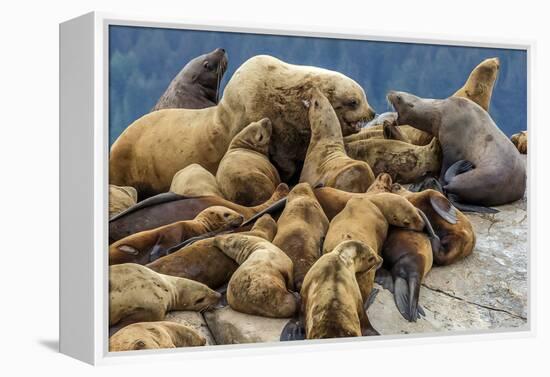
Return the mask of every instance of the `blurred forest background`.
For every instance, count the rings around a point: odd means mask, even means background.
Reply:
[[[364,88],[370,105],[379,113],[392,110],[385,100],[386,93],[392,89],[410,92],[422,97],[435,98],[446,98],[462,86],[472,69],[481,61],[490,57],[500,57],[500,72],[493,94],[490,113],[501,130],[509,136],[527,128],[527,57],[525,51],[515,50],[349,40],[236,33],[119,26],[109,26],[109,110],[110,144],[114,142],[123,130],[135,120],[149,112],[172,79],[190,59],[220,47],[225,49],[228,55],[229,65],[222,83],[222,90],[236,69],[250,57],[260,54],[272,55],[289,63],[316,66],[338,71],[355,80]]]

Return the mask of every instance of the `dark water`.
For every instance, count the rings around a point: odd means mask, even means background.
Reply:
[[[422,97],[445,98],[461,87],[471,71],[479,62],[490,57],[500,57],[500,73],[493,94],[490,112],[497,125],[508,135],[527,129],[527,57],[525,51],[517,50],[445,46],[349,40],[198,31],[115,26],[110,27],[110,144],[114,141],[127,126],[152,108],[171,80],[188,61],[197,56],[221,47],[226,50],[229,58],[229,65],[222,84],[222,89],[236,69],[250,57],[260,54],[269,54],[290,63],[317,66],[341,72],[357,81],[366,91],[369,103],[379,113],[390,110],[385,99],[386,93],[392,89],[410,92]]]

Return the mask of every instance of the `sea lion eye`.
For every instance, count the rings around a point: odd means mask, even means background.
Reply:
[[[231,215],[228,213],[224,213],[223,217],[226,218],[227,218]]]
[[[358,100],[354,99],[349,100],[346,104],[348,106],[354,108],[358,106]]]
[[[203,63],[203,67],[206,69],[210,69],[210,66],[208,61],[206,61]]]
[[[206,297],[203,297],[195,301],[195,304],[199,304],[203,302],[205,298]]]

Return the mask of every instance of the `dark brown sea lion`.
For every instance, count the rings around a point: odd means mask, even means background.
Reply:
[[[280,184],[269,200],[260,205],[252,207],[247,207],[236,204],[222,198],[215,196],[188,197],[170,193],[161,194],[138,203],[124,212],[112,218],[109,223],[109,239],[111,243],[119,240],[127,236],[135,233],[169,224],[177,221],[190,220],[194,218],[203,210],[212,206],[221,206],[229,208],[243,215],[245,219],[249,219],[256,214],[264,210],[283,199],[287,195],[289,190],[287,184]]]
[[[311,136],[300,178],[300,182],[308,182],[313,188],[320,184],[351,192],[365,192],[374,180],[374,176],[370,166],[365,162],[352,159],[346,153],[342,137],[342,132],[338,118],[330,102],[318,89],[314,88],[311,93],[308,104],[309,123],[311,128]]]
[[[281,250],[270,242],[260,237],[238,234],[216,236],[213,244],[238,263],[239,267],[232,276],[227,286],[227,300],[232,309],[244,313],[276,318],[285,318],[293,316],[298,309],[296,297],[290,292],[294,290],[292,260]]]
[[[214,237],[200,240],[169,255],[161,258],[147,265],[146,266],[159,273],[190,279],[203,283],[213,289],[216,289],[228,282],[238,265],[235,261],[226,255],[214,245]],[[251,230],[239,234],[249,235],[260,237],[268,241],[272,241],[277,231],[277,224],[270,215],[266,214],[256,221]]]
[[[164,320],[166,313],[173,310],[181,310],[204,311],[216,304],[220,300],[221,294],[212,290],[205,285],[191,280],[159,274],[142,265],[128,263],[111,266],[109,268],[109,326],[115,325],[120,328],[133,323],[142,322],[160,321]]]
[[[218,48],[211,52],[197,57],[188,62],[181,71],[177,74],[151,111],[172,108],[195,109],[201,109],[214,106],[218,103],[220,91],[220,84],[228,64],[227,55],[224,49]]]
[[[301,309],[301,314],[305,329],[307,339],[316,339],[346,337],[351,337],[365,335],[374,335],[364,307],[360,288],[356,278],[359,274],[367,274],[376,269],[382,261],[377,252],[363,242],[355,240],[348,240],[340,243],[330,252],[323,255],[306,274],[301,291],[302,302]]]
[[[390,92],[387,97],[398,113],[398,124],[407,124],[436,135],[442,148],[443,156],[441,173],[444,183],[444,189],[453,202],[489,206],[505,204],[522,198],[525,192],[526,182],[525,164],[515,147],[496,125],[486,111],[474,102],[463,98],[453,97],[444,100],[424,99],[402,92]]]
[[[287,203],[277,223],[278,227],[277,234],[272,243],[277,246],[287,254],[292,259],[294,270],[294,281],[297,292],[301,289],[302,282],[307,272],[319,257],[322,251],[322,246],[323,240],[328,228],[329,222],[308,183],[302,183],[297,185],[292,189],[287,198]]]
[[[344,135],[357,132],[363,122],[372,119],[374,112],[368,104],[364,90],[354,81],[340,73],[315,67],[292,65],[270,56],[254,56],[244,63],[235,73],[225,88],[223,96],[217,106],[199,110],[179,109],[168,109],[155,111],[142,117],[131,124],[111,146],[109,166],[109,183],[119,185],[129,185],[136,188],[142,199],[168,190],[174,174],[190,164],[197,163],[214,174],[233,137],[247,125],[265,117],[269,118],[273,125],[273,133],[270,145],[270,159],[285,182],[294,176],[304,158],[310,136],[307,112],[302,103],[312,86],[319,88],[335,109]]]
[[[242,215],[228,208],[219,206],[213,206],[202,211],[192,220],[185,220],[176,222],[156,228],[136,233],[119,240],[109,246],[109,265],[128,263],[146,264],[160,256],[166,255],[169,249],[185,240],[195,236],[222,229],[233,229],[240,226],[244,219]]]
[[[527,135],[527,131],[520,131],[522,132],[512,135],[511,140],[521,154],[527,154],[527,142],[528,138]]]
[[[247,126],[236,135],[231,142],[226,153],[220,163],[216,175],[218,186],[226,199],[239,204],[248,206],[257,205],[267,200],[272,195],[280,181],[279,174],[269,160],[268,156],[272,127],[271,122],[267,117]]]
[[[206,343],[206,339],[196,331],[190,327],[178,323],[166,321],[159,321],[157,322],[145,322],[132,324],[121,329],[109,338],[109,351],[112,352],[150,349],[160,349],[197,346],[204,346]]]

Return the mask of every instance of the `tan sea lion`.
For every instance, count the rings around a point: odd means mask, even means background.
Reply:
[[[527,131],[520,131],[522,132],[512,135],[511,140],[521,154],[527,154]]]
[[[119,330],[109,338],[109,351],[113,352],[137,350],[150,349],[159,349],[183,347],[198,346],[204,346],[206,343],[206,339],[189,326],[173,322],[162,321],[150,322],[134,323]]]
[[[179,195],[186,196],[214,196],[223,197],[223,195],[219,189],[215,176],[198,164],[192,164],[177,172],[174,176],[170,187],[170,191]]]
[[[486,59],[477,65],[471,73],[463,86],[453,94],[453,97],[460,97],[469,99],[477,104],[487,111],[489,111],[490,103],[495,82],[498,76],[500,64],[499,63],[499,59],[495,57],[495,58]]]
[[[297,291],[301,289],[302,282],[307,272],[319,257],[321,255],[323,239],[328,229],[329,222],[308,183],[300,183],[292,189],[287,198],[287,203],[277,223],[278,227],[277,234],[272,243],[288,254],[293,263],[294,271],[294,283]]]
[[[187,239],[194,236],[225,228],[233,228],[237,227],[242,223],[244,219],[242,215],[228,208],[219,206],[214,206],[206,209],[201,212],[192,220],[180,221],[149,230],[144,231],[130,235],[110,245],[109,250],[109,265],[125,263],[132,263],[145,264],[161,256],[165,255],[170,248]]]
[[[474,102],[463,98],[453,97],[444,100],[424,99],[405,92],[390,92],[387,97],[398,113],[398,124],[407,124],[436,135],[440,143],[443,154],[441,173],[445,191],[455,206],[460,209],[468,209],[469,204],[477,206],[491,206],[505,204],[522,198],[525,192],[526,180],[525,163],[512,143],[497,126],[486,111]]]
[[[212,290],[205,285],[191,280],[159,274],[144,266],[131,263],[109,266],[109,325],[121,327],[138,322],[163,321],[166,313],[173,310],[204,311],[216,304],[222,296],[217,292]]]
[[[377,268],[382,261],[377,252],[363,242],[355,240],[348,240],[340,243],[330,252],[323,255],[306,274],[301,291],[302,302],[301,309],[307,339],[314,339],[348,337],[367,335],[374,335],[366,313],[363,307],[363,300],[356,276],[369,273]]]
[[[273,129],[270,146],[270,159],[276,167],[283,181],[287,181],[296,173],[296,168],[304,159],[310,135],[307,117],[302,101],[312,87],[318,87],[327,97],[336,111],[344,135],[357,132],[360,124],[373,118],[374,112],[369,105],[363,89],[354,81],[340,73],[315,67],[292,65],[270,56],[262,55],[253,57],[244,63],[235,73],[225,88],[223,96],[217,106],[199,110],[169,109],[152,112],[135,121],[122,133],[111,147],[109,173],[109,183],[120,185],[130,185],[136,188],[141,197],[147,197],[168,190],[172,178],[176,172],[192,163],[197,163],[214,174],[233,137],[250,123],[266,117],[272,121]]]
[[[218,48],[211,52],[197,57],[188,62],[184,67],[171,82],[152,110],[152,111],[171,108],[196,109],[200,109],[215,106],[218,102],[221,80],[226,70],[228,61],[227,56],[224,49]]]
[[[217,196],[209,196],[191,197],[170,193],[160,194],[140,202],[134,206],[109,220],[109,239],[110,243],[114,242],[132,234],[166,225],[178,221],[194,219],[202,210],[214,206],[222,206],[233,210],[243,215],[247,222],[261,212],[272,208],[277,203],[281,203],[290,190],[286,184],[281,183],[270,198],[262,204],[252,207],[242,206]],[[275,216],[277,212],[269,212]]]
[[[109,219],[136,204],[137,200],[137,191],[132,187],[127,186],[123,187],[116,186],[109,184]]]
[[[321,184],[325,186],[352,192],[365,192],[374,180],[373,172],[367,163],[350,158],[346,153],[342,137],[342,133],[336,113],[328,99],[315,87],[311,92],[308,104],[309,123],[311,128],[311,136],[300,178],[300,182],[306,182],[315,187]]]
[[[230,279],[227,289],[227,300],[232,309],[248,314],[279,318],[291,317],[297,311],[297,300],[291,291],[294,289],[292,260],[282,251],[270,242],[259,237],[236,234],[217,236],[213,244],[238,263],[239,267]]]
[[[265,201],[272,195],[280,181],[279,174],[268,158],[270,139],[272,132],[271,122],[267,117],[247,126],[234,137],[219,165],[216,175],[218,185],[225,198],[238,204],[250,206],[257,205]]]
[[[441,166],[441,149],[436,138],[432,138],[432,140],[427,146],[420,146],[396,140],[378,139],[371,139],[354,142],[346,145],[346,150],[349,156],[354,159],[364,161],[371,167],[374,174],[389,173],[393,180],[402,183],[411,183],[426,175],[431,175],[439,173]]]
[[[177,251],[146,265],[146,266],[159,273],[190,279],[203,283],[213,289],[217,289],[228,281],[238,267],[236,262],[214,246],[214,237],[198,241]],[[251,230],[240,234],[260,237],[268,241],[272,241],[277,231],[277,224],[268,213],[256,221]]]

